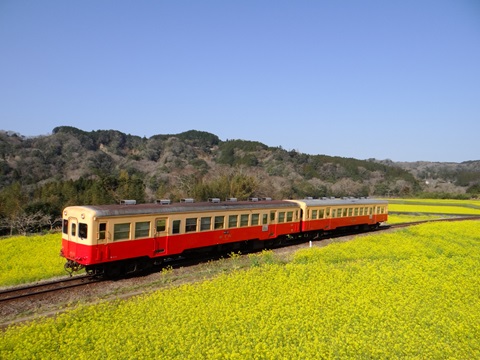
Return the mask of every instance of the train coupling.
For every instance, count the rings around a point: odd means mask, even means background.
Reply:
[[[72,260],[68,260],[64,265],[64,268],[69,275],[72,276],[74,272],[80,271],[80,270],[84,268],[84,265],[82,265]]]

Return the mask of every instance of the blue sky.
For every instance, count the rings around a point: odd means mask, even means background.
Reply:
[[[49,134],[55,126],[70,125],[87,131],[112,129],[135,135],[173,134],[193,129],[217,134],[221,140],[244,139],[307,153],[366,159],[371,158],[399,161],[444,161],[459,162],[480,159],[480,4],[479,0],[347,0],[203,1],[43,0],[0,0],[0,129],[15,131],[28,136]]]

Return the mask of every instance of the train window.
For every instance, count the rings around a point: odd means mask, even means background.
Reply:
[[[275,211],[271,211],[270,214],[270,221],[273,222],[275,221],[276,212]]]
[[[319,219],[323,219],[325,214],[325,210],[324,209],[320,209],[322,210],[319,210]]]
[[[76,223],[72,223],[71,230],[71,234],[72,236],[76,236]]]
[[[79,226],[79,236],[81,239],[85,239],[87,238],[88,226],[88,225],[84,223],[80,223]]]
[[[64,219],[63,222],[62,232],[66,234],[68,234],[68,220]]]
[[[172,234],[178,234],[180,233],[181,221],[182,220],[173,220],[172,223]]]
[[[268,223],[268,214],[263,214],[262,217],[262,225],[267,225]]]
[[[364,213],[364,208],[363,207],[359,209],[359,214],[361,217]]]
[[[353,208],[349,208],[348,211],[348,216],[350,216],[350,218],[353,214]]]
[[[337,209],[337,216],[335,217],[342,217],[342,209],[340,208],[341,209]]]
[[[332,209],[331,215],[332,213],[332,218],[335,218],[336,216],[336,209]]]
[[[243,214],[241,215],[240,216],[240,227],[243,227],[248,226],[249,216],[248,214]]]
[[[228,219],[228,227],[231,228],[237,227],[237,225],[238,215],[230,215]]]
[[[318,211],[316,210],[312,210],[312,215],[311,219],[313,220],[317,219],[317,215]]]
[[[285,212],[279,212],[278,215],[278,223],[282,223],[285,222]]]
[[[101,223],[99,224],[98,225],[98,229],[97,240],[105,240],[107,236],[107,223]]]
[[[158,233],[167,231],[166,230],[166,225],[167,221],[166,218],[156,219],[156,232]]]
[[[293,219],[293,211],[289,211],[288,213],[287,211],[287,222],[291,222]]]
[[[105,240],[106,238],[106,223],[99,223],[98,234],[98,240]]]
[[[211,228],[211,217],[202,217],[200,220],[200,230],[203,231],[210,230]]]
[[[256,214],[252,214],[251,220],[251,224],[252,226],[260,224],[259,223],[259,215],[258,213]]]
[[[332,209],[328,208],[326,210],[326,217],[329,218],[330,216],[330,210]]]
[[[144,222],[139,222],[135,223],[135,239],[141,238],[145,238],[150,236],[150,222],[148,221]]]
[[[185,232],[192,232],[196,231],[197,227],[197,218],[187,218],[186,221],[185,228]]]
[[[359,212],[359,209],[358,208],[354,208],[354,216],[358,216]]]
[[[118,240],[122,240],[129,239],[130,237],[130,223],[122,223],[120,224],[115,224],[114,227],[114,235],[113,239],[114,241]]]
[[[214,228],[217,229],[223,229],[224,227],[224,216],[215,216],[214,221]]]

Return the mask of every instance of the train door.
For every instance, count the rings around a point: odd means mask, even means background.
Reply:
[[[269,233],[269,237],[276,237],[277,235],[276,223],[277,211],[275,210],[271,210],[269,216],[269,227],[270,231]]]
[[[106,221],[102,221],[98,223],[98,226],[96,236],[97,244],[96,259],[97,261],[101,261],[103,259],[108,259],[109,256],[107,244],[109,242],[111,242],[111,237],[107,229],[108,225]]]
[[[159,255],[163,254],[167,252],[168,238],[168,218],[166,217],[155,218],[155,228],[154,247],[153,252],[154,250],[154,255]]]
[[[261,216],[262,232],[268,232],[268,216],[270,216],[266,213],[262,213]]]
[[[332,209],[329,207],[328,206],[325,210],[325,218],[326,220],[324,228],[326,230],[330,229],[332,226]]]
[[[76,256],[77,249],[78,235],[78,219],[73,217],[69,217],[68,220],[68,239],[67,244],[66,255],[71,258],[75,258]]]

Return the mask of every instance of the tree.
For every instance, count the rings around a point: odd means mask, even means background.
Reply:
[[[40,211],[30,214],[25,212],[17,215],[16,217],[11,219],[11,226],[21,234],[26,235],[27,233],[38,232],[44,226],[50,224],[50,216],[46,215]]]
[[[142,180],[135,175],[130,176],[126,170],[122,170],[119,177],[118,186],[116,194],[117,194],[117,199],[133,199],[140,203],[145,202],[145,187]]]
[[[17,218],[24,214],[24,207],[27,203],[28,198],[19,182],[15,182],[15,183],[7,187],[0,192],[0,215],[2,215],[4,220],[4,228],[6,223],[8,228],[10,228],[10,233],[12,234],[14,230],[14,226],[12,226],[15,222]]]

